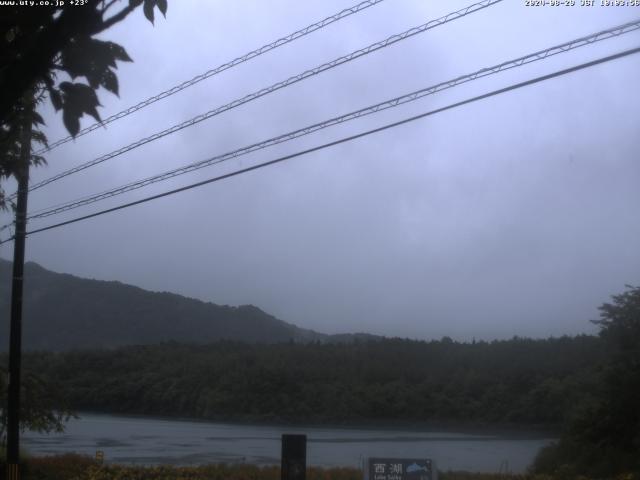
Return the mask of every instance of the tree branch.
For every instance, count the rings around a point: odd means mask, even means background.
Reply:
[[[108,19],[104,20],[99,30],[94,32],[93,34],[99,33],[111,27],[112,25],[121,21],[129,15],[136,7],[131,5],[124,8],[119,12]]]
[[[102,9],[102,14],[104,15],[107,11],[112,6],[119,0],[112,0],[106,4]],[[103,2],[103,6],[105,4],[104,0]]]

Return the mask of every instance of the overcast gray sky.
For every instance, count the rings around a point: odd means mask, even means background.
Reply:
[[[503,338],[515,335],[539,337],[596,331],[588,321],[597,317],[597,306],[628,284],[640,285],[640,121],[640,56],[636,55],[430,117],[395,129],[174,196],[29,237],[26,257],[58,272],[134,284],[150,290],[173,292],[221,304],[253,304],[290,323],[328,333],[361,331],[419,338]],[[524,0],[506,0],[500,4],[442,26],[238,108],[32,193],[29,210],[43,208],[186,164],[640,17],[640,8],[628,7],[572,7],[527,7]],[[120,99],[102,90],[103,118],[156,93],[355,3],[351,0],[246,0],[222,1],[170,0],[168,15],[151,26],[140,10],[102,36],[125,46],[135,63],[119,65]],[[203,82],[153,106],[48,153],[49,166],[31,172],[35,182],[302,71],[472,3],[463,1],[386,0],[381,4]],[[29,225],[34,228],[169,189],[306,148],[640,44],[640,32],[633,33],[452,89],[404,106],[99,203]],[[66,135],[60,117],[44,107],[50,141]],[[1,245],[0,256],[11,258],[12,246]]]

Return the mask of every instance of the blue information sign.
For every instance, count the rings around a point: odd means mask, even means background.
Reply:
[[[428,459],[369,458],[368,465],[368,480],[437,480],[437,475],[432,460]]]

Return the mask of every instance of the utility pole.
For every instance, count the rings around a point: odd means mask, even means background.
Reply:
[[[29,170],[31,152],[32,112],[35,107],[34,103],[33,92],[25,95],[21,118],[22,128],[19,164],[15,173],[18,183],[15,223],[13,267],[11,304],[8,385],[7,460],[7,480],[20,480],[20,456],[19,452],[20,430],[21,351],[22,327],[23,275],[24,266]]]

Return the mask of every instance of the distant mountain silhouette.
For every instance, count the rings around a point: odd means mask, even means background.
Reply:
[[[27,350],[47,350],[58,351],[74,349],[110,348],[127,345],[154,344],[169,341],[192,343],[207,343],[224,339],[254,343],[275,343],[291,341],[349,342],[356,338],[376,338],[365,334],[331,336],[304,329],[280,320],[251,305],[235,307],[210,303],[166,292],[156,293],[115,281],[100,281],[52,272],[33,262],[26,262],[25,268],[24,316],[23,323],[23,348]],[[0,351],[7,351],[9,327],[11,262],[0,259]]]

